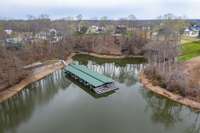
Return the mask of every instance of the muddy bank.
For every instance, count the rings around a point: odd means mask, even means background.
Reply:
[[[41,67],[38,68],[35,72],[25,79],[23,80],[19,83],[5,90],[0,92],[0,103],[6,100],[15,95],[22,90],[27,86],[32,83],[37,81],[49,75],[58,70],[62,69],[64,66],[61,62],[57,62],[49,65],[45,65]],[[66,62],[67,62],[68,65],[72,60],[72,57],[79,54],[86,55],[88,55],[100,58],[111,59],[115,59],[132,58],[143,58],[143,56],[124,55],[107,55],[92,53],[82,52],[78,52],[80,53],[72,53],[68,58]]]
[[[27,86],[32,83],[37,81],[49,75],[54,72],[63,68],[64,66],[62,62],[58,62],[53,64],[43,66],[39,68],[33,73],[28,77],[20,82],[20,83],[9,88],[5,90],[0,92],[0,103],[6,100],[15,95],[22,90]],[[71,62],[71,58],[76,54],[71,54],[68,58],[66,62],[68,65]]]
[[[200,103],[189,99],[179,95],[173,93],[168,91],[165,89],[158,86],[153,86],[151,82],[149,82],[151,81],[147,79],[143,72],[140,75],[140,81],[146,89],[147,89],[157,94],[165,97],[176,102],[192,108],[198,111],[200,111]]]
[[[88,55],[100,58],[111,59],[116,59],[131,58],[145,58],[143,56],[139,56],[138,54],[138,56],[130,55],[120,55],[108,54],[110,55],[106,54],[99,54],[93,53],[83,52],[79,52],[75,54],[77,55],[81,54],[79,55]]]

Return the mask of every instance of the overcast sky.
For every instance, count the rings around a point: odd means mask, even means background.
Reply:
[[[97,17],[98,18],[102,16],[106,16],[113,19],[126,17],[130,14],[134,14],[138,19],[153,19],[161,15],[168,13],[172,13],[178,16],[185,16],[188,18],[200,18],[200,0],[0,0],[0,17],[3,18],[26,18],[26,16],[30,14],[35,16],[39,16],[39,14],[48,14],[52,18],[62,18],[70,16],[75,16],[78,14],[82,14],[85,19]]]

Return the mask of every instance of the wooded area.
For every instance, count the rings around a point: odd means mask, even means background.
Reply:
[[[171,14],[168,14],[155,21],[136,21],[134,17],[130,15],[129,20],[120,20],[116,21],[108,20],[105,16],[100,20],[82,20],[82,16],[78,15],[76,21],[70,18],[51,21],[47,15],[42,15],[38,18],[35,18],[29,15],[28,20],[16,20],[0,21],[0,38],[2,39],[20,36],[23,36],[23,43],[21,47],[12,47],[6,48],[6,45],[2,46],[0,54],[1,62],[2,66],[0,75],[2,87],[0,89],[2,89],[18,82],[26,76],[29,72],[23,70],[23,66],[32,63],[49,59],[65,59],[70,52],[91,52],[100,54],[121,55],[144,55],[148,59],[149,65],[146,69],[151,76],[160,78],[163,80],[159,80],[159,84],[163,85],[167,84],[166,88],[175,88],[170,84],[172,79],[178,80],[180,88],[187,87],[186,82],[185,76],[180,73],[178,67],[179,66],[176,60],[180,53],[179,49],[180,37],[184,28],[188,25],[187,21],[176,17]],[[9,35],[4,32],[5,29],[11,29],[15,32]],[[89,33],[93,27],[98,28],[98,32]],[[41,39],[36,37],[41,35],[40,34],[44,34]],[[50,28],[54,33],[49,33]],[[56,38],[59,41],[51,41]]]
[[[144,72],[154,85],[157,85],[170,91],[176,93],[180,94],[183,96],[192,97],[196,99],[194,100],[199,100],[199,98],[200,90],[199,92],[200,85],[197,79],[194,79],[194,75],[193,77],[188,71],[186,72],[187,68],[184,62],[180,62],[178,59],[181,54],[181,47],[182,47],[180,39],[181,38],[182,28],[180,27],[187,25],[187,23],[185,23],[178,21],[173,21],[170,19],[166,20],[165,20],[160,30],[161,32],[162,39],[160,41],[160,38],[150,42],[144,47],[145,51],[145,56],[148,60],[148,65],[144,71]]]
[[[23,68],[24,66],[35,62],[48,60],[49,59],[66,59],[66,58],[69,54],[69,52],[62,43],[58,45],[52,44],[48,44],[44,42],[42,43],[35,44],[29,45],[29,46],[19,50],[13,49],[6,49],[5,47],[1,46],[0,51],[0,61],[1,65],[0,70],[0,90],[4,89],[13,85],[19,82],[31,73],[31,71],[30,70],[26,70]]]

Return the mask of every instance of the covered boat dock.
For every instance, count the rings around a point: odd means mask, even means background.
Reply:
[[[82,65],[69,64],[65,69],[65,74],[69,76],[76,80],[77,80],[84,85],[91,89],[98,94],[102,94],[108,92],[113,91],[117,89],[114,85],[114,81],[110,78],[98,73],[93,71]]]

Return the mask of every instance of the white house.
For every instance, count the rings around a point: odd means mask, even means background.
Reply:
[[[4,30],[4,31],[7,35],[11,35],[13,31],[14,30],[8,29]]]
[[[12,38],[8,38],[6,39],[6,43],[18,43],[22,42],[23,39],[19,37],[16,37]]]
[[[49,35],[49,39],[51,43],[56,43],[62,40],[63,38],[62,34],[60,33],[62,32],[60,32],[55,29],[50,29],[48,33]]]
[[[186,28],[184,32],[184,35],[190,37],[198,37],[199,35],[199,30],[194,29],[190,28]]]
[[[87,34],[96,34],[100,33],[105,32],[105,27],[102,26],[102,27],[97,26],[93,25],[89,27],[87,31]]]
[[[186,36],[193,37],[200,37],[200,26],[198,25],[194,25],[190,27],[185,29],[184,33]]]
[[[55,37],[53,36],[57,36],[57,30],[55,29],[49,29],[48,35],[49,33],[49,35]]]
[[[56,43],[63,39],[63,38],[62,34],[55,29],[50,29],[46,32],[47,31],[42,31],[36,34],[35,37],[35,38],[43,40],[46,40],[52,43]]]
[[[43,40],[47,40],[47,32],[42,31],[38,33],[35,35],[35,38]]]

